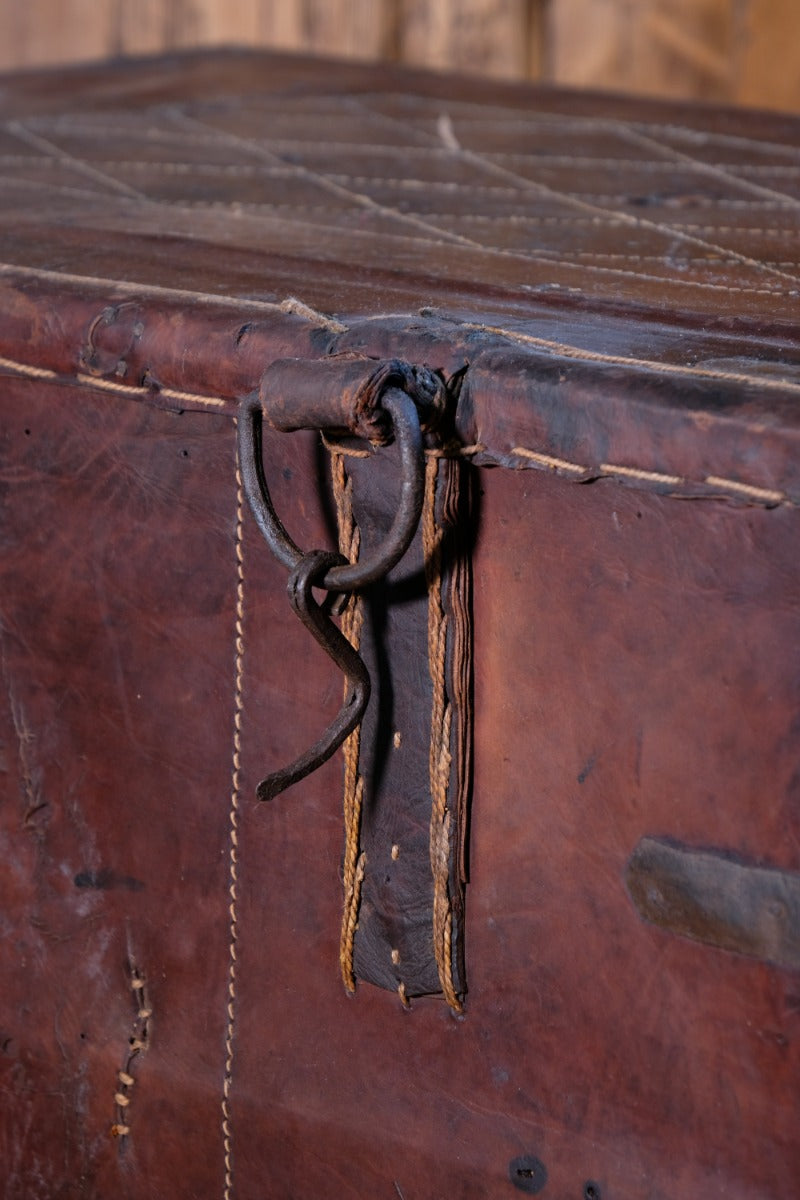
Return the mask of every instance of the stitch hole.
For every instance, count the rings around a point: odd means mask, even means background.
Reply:
[[[595,1182],[590,1180],[585,1183],[583,1191],[583,1196],[584,1200],[602,1200],[602,1196],[600,1186]]]
[[[24,435],[27,437],[31,436],[31,429],[29,428],[25,428],[24,431]]]
[[[537,1157],[530,1155],[525,1155],[512,1160],[509,1165],[508,1172],[510,1181],[517,1189],[526,1193],[535,1195],[541,1192],[547,1184],[548,1174],[545,1165]]]
[[[180,456],[185,459],[189,457],[189,452],[187,449],[183,448],[180,452]]]

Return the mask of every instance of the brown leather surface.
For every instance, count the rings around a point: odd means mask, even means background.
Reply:
[[[0,152],[8,169],[2,193],[6,229],[24,243],[9,261],[68,270],[60,227],[91,233],[109,268],[117,247],[134,237],[163,238],[166,258],[141,255],[170,287],[180,271],[202,265],[204,246],[246,251],[259,262],[265,283],[242,288],[234,268],[207,290],[272,298],[271,257],[292,261],[297,296],[327,311],[371,313],[410,306],[393,300],[391,278],[417,295],[413,306],[444,300],[450,308],[463,288],[486,299],[493,289],[524,312],[526,298],[554,291],[566,297],[613,300],[618,306],[701,312],[714,319],[748,316],[764,327],[785,320],[797,294],[797,120],[444,78],[382,66],[329,65],[259,53],[178,57],[134,66],[7,78]],[[26,245],[34,231],[40,247],[34,261]]]
[[[501,331],[479,322],[455,322],[436,314],[376,318],[348,324],[293,304],[230,302],[112,282],[29,278],[23,272],[1,272],[0,373],[50,370],[70,385],[98,379],[121,395],[179,410],[237,412],[240,397],[259,388],[263,371],[277,359],[322,357],[349,352],[425,364],[448,375],[469,366],[456,418],[456,433],[478,464],[554,470],[576,480],[612,476],[623,483],[674,494],[723,496],[754,503],[800,503],[799,413],[792,344],[770,338],[737,343],[752,359],[703,358],[730,351],[729,337],[710,345],[707,329],[683,330],[667,361],[576,348],[581,338],[572,314],[561,341],[538,345],[539,333]],[[623,327],[635,336],[636,324],[593,313],[597,342],[617,351]],[[541,329],[534,313],[527,329]]]
[[[0,202],[0,356],[67,375],[89,374],[144,390],[148,399],[176,407],[232,407],[276,357],[310,357],[348,350],[454,370],[468,361],[471,369],[458,420],[461,440],[481,447],[479,461],[547,468],[537,454],[567,462],[566,475],[644,482],[635,471],[669,477],[647,484],[683,494],[756,496],[708,482],[722,479],[798,502],[797,403],[800,386],[797,118],[659,104],[249,53],[177,57],[127,66],[7,77],[0,99]],[[755,461],[748,450],[754,435],[763,449]]]
[[[218,1172],[221,1144],[213,1105],[204,1099],[203,1065],[218,1060],[225,998],[225,975],[203,965],[226,957],[225,862],[230,729],[233,598],[228,572],[235,493],[230,423],[219,416],[175,415],[83,394],[78,410],[69,390],[3,381],[0,561],[3,702],[0,707],[2,860],[0,1178],[8,1198],[131,1195],[151,1179],[154,1192],[205,1195]],[[151,1133],[126,1145],[111,1136],[119,1080],[137,1024],[138,997],[130,985],[134,967],[148,979],[150,1050],[132,1063],[130,1122]]]
[[[387,67],[329,64],[259,53],[193,54],[121,66],[5,77],[0,103],[0,262],[23,269],[29,286],[97,278],[110,294],[116,281],[184,290],[206,297],[279,305],[292,297],[344,322],[427,309],[469,326],[467,340],[480,342],[475,324],[595,353],[798,382],[797,300],[800,289],[796,118],[621,99],[409,73]]]
[[[546,1197],[581,1197],[589,1180],[606,1200],[784,1200],[798,1190],[798,973],[688,940],[642,921],[625,888],[627,863],[645,837],[765,869],[797,873],[799,712],[796,121],[475,84],[250,55],[199,56],[153,64],[17,77],[4,83],[2,129],[0,375],[1,888],[0,1173],[11,1200],[170,1196],[440,1199],[514,1196],[508,1163],[529,1155],[547,1167]],[[338,707],[342,682],[285,604],[283,576],[237,496],[232,413],[274,359],[349,350],[466,372],[456,439],[474,469],[475,776],[469,849],[466,1015],[363,986],[351,1001],[339,983],[341,776],[334,762],[267,807],[250,800],[264,771],[283,766]],[[266,445],[276,503],[301,545],[331,544],[330,519],[319,499],[327,454],[310,435],[271,434]],[[412,157],[414,170],[377,182]]]
[[[579,1196],[587,1179],[621,1200],[785,1197],[800,1174],[796,1135],[798,1014],[796,973],[689,942],[642,923],[625,891],[625,865],[642,836],[659,836],[784,870],[797,870],[797,514],[789,508],[746,509],[639,494],[607,480],[585,488],[533,473],[481,471],[475,559],[476,741],[467,949],[470,992],[466,1016],[455,1020],[438,1001],[417,1001],[408,1013],[392,995],[364,987],[349,1001],[338,979],[340,776],[334,763],[267,808],[249,800],[265,766],[285,763],[326,700],[335,709],[341,683],[287,609],[278,573],[247,514],[244,543],[244,663],[235,1043],[230,1100],[236,1197],[371,1196],[509,1196],[508,1162],[531,1153],[548,1167],[547,1195]],[[236,505],[232,429],[221,417],[168,414],[103,397],[18,382],[4,388],[3,570],[4,887],[3,1160],[9,1197],[222,1193],[225,1175],[221,1120],[230,924],[226,854],[233,724]],[[148,979],[149,1047],[132,1065],[127,1138],[113,1138],[114,1092],[136,1019],[130,962]],[[303,435],[276,435],[267,452],[281,455],[276,498],[283,507],[316,476],[316,450]],[[295,510],[303,542],[322,539],[325,522],[305,505]]]

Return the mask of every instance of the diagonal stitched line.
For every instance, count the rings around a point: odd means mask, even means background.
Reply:
[[[595,131],[605,131],[642,145],[671,160],[683,161],[691,170],[706,171],[742,189],[778,202],[784,206],[800,207],[800,199],[789,194],[753,183],[736,174],[737,164],[707,164],[684,152],[664,145],[643,131],[648,128],[661,128],[657,125],[638,127],[633,124],[608,118],[573,118],[566,116],[549,119],[557,123],[562,123],[577,131],[589,128]],[[543,165],[573,165],[577,160],[567,156],[551,156],[532,154],[481,154],[484,160],[514,159],[541,161]],[[669,163],[624,159],[585,159],[586,165],[614,165],[636,169],[666,167]],[[716,136],[673,126],[663,126],[664,132],[680,132],[704,141],[711,140]],[[418,132],[414,126],[386,114],[379,114],[384,121],[402,129]],[[547,125],[548,119],[533,121],[523,119],[516,122],[534,131]],[[776,143],[773,148],[785,152],[794,152],[794,148]],[[748,139],[726,138],[720,134],[721,141],[748,141]],[[769,166],[754,166],[752,170],[769,171]],[[447,143],[449,149],[462,149],[457,144]],[[361,102],[362,111],[367,114],[371,111]],[[761,149],[763,143],[747,143]],[[797,173],[798,167],[783,168]],[[742,164],[742,170],[747,169],[747,164]]]
[[[668,172],[674,168],[668,159],[648,159],[577,154],[550,154],[543,151],[483,152],[487,159],[500,162],[540,163],[544,167],[619,170]],[[354,156],[385,156],[403,161],[409,158],[442,158],[447,152],[441,145],[406,145],[328,140],[268,137],[263,142],[276,151],[301,147],[305,150],[331,152],[343,151]],[[764,164],[719,162],[707,164],[713,168],[728,171],[739,181],[738,172],[755,175],[778,175],[793,179],[800,175],[800,164]],[[174,143],[178,146],[207,144],[207,137],[174,131],[149,129],[136,132],[141,140]],[[132,131],[111,127],[85,128],[71,123],[68,128],[70,133],[93,139],[103,144],[118,136],[130,136]],[[0,154],[0,162],[11,164],[46,164],[59,161],[58,156],[48,155],[41,156]],[[161,168],[172,163],[121,160],[103,160],[102,167],[124,166]],[[185,163],[187,169],[225,171],[231,169],[224,164]],[[416,131],[410,126],[405,129],[422,138],[431,137],[426,131]],[[384,114],[375,114],[388,124],[397,120]],[[58,133],[62,126],[56,124],[51,132]],[[535,132],[540,126],[531,122],[531,127]],[[643,128],[635,131],[647,136]],[[662,147],[663,151],[669,152],[670,147]]]
[[[610,214],[614,220],[655,229],[664,234],[670,234],[713,250],[724,258],[737,260],[763,273],[776,275],[794,283],[800,282],[796,277],[773,265],[686,233],[678,227],[648,220],[621,210],[608,210],[512,172],[471,151],[466,151],[455,143],[448,147],[451,152],[456,152],[479,163],[483,169],[502,173],[504,177],[512,178],[524,190],[534,190],[603,216],[607,221]],[[393,207],[380,204],[370,197],[343,186],[330,176],[303,166],[289,164],[289,168],[318,184],[355,203],[437,235],[441,239],[472,247],[487,253],[509,253],[462,236],[411,213],[405,213]],[[172,112],[183,121],[193,123],[239,146],[243,146],[269,161],[283,164],[283,160],[256,142],[216,129],[181,112]],[[126,185],[104,175],[76,158],[72,164],[93,174],[98,174],[104,181],[125,189]],[[418,135],[419,131],[409,128],[406,123],[384,114],[376,114],[383,123],[404,129],[407,135],[409,131]],[[625,128],[621,123],[611,124],[605,121],[605,126],[618,133]],[[362,104],[360,108],[368,118],[374,114]],[[129,188],[129,192],[144,200],[150,199]],[[698,283],[694,286],[720,287],[716,285]],[[692,285],[687,281],[674,280],[675,283]],[[518,253],[518,257],[533,258],[533,256]],[[359,107],[359,101],[353,101],[353,107]],[[45,139],[40,139],[43,145],[48,145]],[[161,202],[150,200],[154,205]],[[566,261],[565,266],[573,265]],[[58,147],[52,148],[58,153]],[[663,152],[662,147],[655,146]]]
[[[687,233],[666,223],[658,222],[617,209],[610,209],[579,198],[543,183],[531,179],[490,160],[480,153],[466,149],[461,144],[452,125],[452,121],[447,117],[447,130],[450,136],[443,140],[454,156],[495,176],[520,185],[525,189],[584,211],[621,221],[636,228],[647,228],[668,237],[674,237],[716,252],[725,258],[755,269],[760,273],[773,274],[795,284],[800,284],[800,278],[778,268],[770,267],[762,261],[728,248]],[[406,123],[398,120],[397,124],[402,130]]]
[[[536,253],[498,247],[463,238],[465,244],[457,248],[490,257],[495,256],[542,266],[556,266],[585,275],[592,274],[613,276],[663,284],[668,287],[705,290],[729,294],[766,295],[778,297],[788,295],[779,285],[768,288],[757,289],[751,286],[740,286],[687,279],[674,275],[648,273],[619,267],[607,267],[558,256],[547,250]],[[370,231],[301,218],[298,214],[310,211],[296,206],[288,206],[292,213],[291,217],[283,217],[276,211],[274,219],[296,229],[301,226],[343,238],[357,239],[369,245],[375,238]],[[382,234],[385,240],[403,241],[423,246],[441,246],[452,243],[443,229],[439,238],[430,235],[439,232],[438,227],[426,222],[428,237],[397,232]],[[192,212],[198,207],[225,211],[230,206],[225,202],[198,203],[164,202],[165,206],[177,211]],[[259,218],[257,212],[250,218],[257,222]],[[318,205],[311,213],[321,210]],[[583,290],[575,286],[574,291]],[[267,208],[271,206],[253,206]]]
[[[554,112],[538,112],[533,116],[522,108],[447,98],[438,99],[417,94],[386,91],[361,93],[359,99],[377,101],[400,100],[424,109],[422,115],[430,119],[433,106],[477,114],[479,118],[464,122],[473,127],[491,127],[499,125],[507,129],[515,125],[528,130],[546,130],[550,127],[557,132],[594,132],[614,118],[606,116],[574,116],[570,114]],[[686,126],[671,122],[637,122],[637,127],[659,132],[668,136],[679,136],[685,140],[708,144],[739,146],[759,153],[774,152],[787,155],[797,160],[800,154],[797,144],[768,141],[739,134],[726,134],[711,130]],[[334,101],[336,95],[330,95],[329,100]]]
[[[497,163],[476,152],[465,149],[457,138],[449,115],[439,120],[439,139],[453,155],[467,161],[483,170],[537,193],[603,217],[607,220],[611,218],[638,227],[648,228],[667,236],[673,236],[721,254],[725,258],[734,260],[754,268],[761,273],[775,274],[793,283],[800,283],[800,278],[751,257],[698,237],[665,223],[652,221],[622,210],[605,208],[528,178]],[[616,132],[624,128],[624,123],[620,122],[594,121],[593,125],[608,128]],[[391,117],[386,118],[400,130],[407,130],[407,122]],[[435,140],[434,135],[429,133],[429,140]],[[365,113],[370,110],[363,105]]]
[[[616,267],[604,266],[557,256],[545,250],[537,254],[490,246],[483,243],[470,242],[460,248],[490,257],[494,256],[551,268],[555,266],[584,275],[594,274],[658,283],[671,288],[700,290],[732,295],[738,294],[780,297],[788,294],[778,286],[763,289],[687,279],[675,275],[657,274]],[[299,214],[307,210],[292,206],[292,217],[283,217],[276,211],[273,220],[285,223],[292,231],[300,227],[371,244],[375,236],[369,231],[300,218]],[[384,239],[424,246],[440,247],[450,243],[444,238],[414,236],[404,233],[383,234]],[[228,205],[222,202],[192,204],[164,202],[164,207],[190,214],[200,206],[212,213],[216,210],[221,214],[228,209]],[[240,219],[250,219],[257,223],[260,214],[240,214]],[[274,307],[285,312],[290,300]],[[319,315],[319,323],[332,327],[329,321]],[[149,285],[143,285],[141,291],[152,290]],[[581,292],[581,287],[573,287],[572,291]],[[242,301],[244,306],[251,301]],[[436,227],[430,227],[431,234]]]
[[[749,138],[745,135],[725,134],[712,131],[699,130],[677,124],[648,124],[645,128],[657,130],[668,136],[680,137],[687,141],[706,144],[711,143],[719,145],[736,146],[761,153],[771,152],[784,154],[796,159],[798,155],[798,146],[789,144]]]
[[[365,194],[353,190],[333,180],[330,175],[316,171],[301,164],[289,163],[257,141],[217,129],[179,110],[174,110],[173,117],[183,123],[204,129],[224,144],[236,146],[269,162],[294,168],[297,178],[304,179],[353,204],[397,221],[434,234],[439,238],[476,249],[485,250],[481,243],[436,226],[427,221],[402,212],[396,208],[381,204]]]
[[[607,210],[518,175],[487,161],[480,155],[460,149],[456,153],[465,160],[517,182],[526,190],[533,190],[586,211],[617,219],[637,227],[645,227],[716,252],[724,258],[736,260],[761,272],[775,275],[794,284],[800,284],[800,278],[724,247],[659,223],[636,217],[621,210]],[[442,240],[469,247],[484,253],[516,257],[523,260],[546,263],[553,261],[522,252],[501,250],[455,233],[431,222],[379,203],[370,197],[339,184],[328,175],[298,164],[296,168],[298,178],[304,178],[359,206],[423,230]],[[236,135],[201,122],[178,109],[173,109],[173,118],[190,126],[203,128],[226,144],[235,145],[270,162],[292,166],[256,141]],[[658,282],[673,282],[679,285],[718,288],[722,285],[707,284],[639,274],[642,279]],[[612,268],[590,268],[584,263],[581,269],[620,275],[625,273]],[[577,267],[574,263],[564,259],[564,267]]]
[[[615,257],[631,262],[650,261],[663,264],[663,256],[646,256],[628,255],[606,256],[583,252],[566,258],[544,248],[537,254],[517,249],[496,247],[468,239],[461,239],[467,242],[467,247],[489,255],[497,255],[544,265],[551,263],[573,270],[579,269],[576,258]],[[655,282],[662,282],[669,286],[717,291],[728,293],[744,293],[778,295],[784,294],[776,288],[761,291],[747,287],[737,287],[700,280],[691,280],[666,274],[655,274],[619,268],[598,266],[584,261],[579,268],[584,272],[609,274]],[[291,210],[294,219],[289,223],[294,226],[303,225],[333,233],[341,233],[342,226],[298,219],[301,213],[328,212],[322,204],[316,208],[300,207],[296,205],[272,205],[264,203],[237,204],[238,212],[253,213],[256,218],[261,214],[279,216],[281,209]],[[229,210],[232,202],[224,200],[206,201],[191,201],[150,199],[149,203],[156,206],[184,212],[191,212],[198,209],[215,210]],[[534,222],[547,220],[518,214],[509,214],[493,218],[447,213],[438,216],[464,220],[483,220],[487,223],[514,224],[527,221]],[[49,190],[62,194],[104,199],[104,194],[93,190],[77,189],[51,185]],[[28,188],[36,187],[31,183],[0,177],[0,188],[6,185]],[[411,238],[421,244],[440,245],[447,240],[447,231],[443,230],[440,239]],[[766,269],[794,263],[777,264],[769,260],[763,260]],[[425,220],[425,228],[430,231],[438,228]],[[360,231],[348,230],[352,237]],[[412,217],[419,214],[405,213],[404,216]],[[133,199],[123,195],[122,200]]]
[[[49,155],[54,155],[62,166],[89,177],[125,195],[147,203],[148,197],[136,189],[120,181],[80,159],[62,150],[54,143],[32,132],[19,121],[10,121],[5,126],[7,132]]]
[[[800,208],[800,199],[778,190],[761,185],[739,176],[729,169],[718,164],[706,163],[683,151],[665,145],[634,127],[621,122],[612,127],[624,138],[643,148],[652,150],[663,155],[669,161],[684,164],[696,173],[705,174],[733,185],[740,189],[764,198],[779,201],[782,205]]]
[[[540,195],[559,200],[571,206],[609,218],[619,220],[632,227],[648,229],[668,237],[672,237],[717,253],[724,258],[754,269],[758,272],[774,275],[796,285],[800,283],[800,277],[776,268],[770,267],[762,261],[732,249],[685,232],[666,223],[653,221],[628,213],[624,210],[606,208],[578,198],[533,180],[526,181],[524,177],[490,162],[474,152],[461,149],[458,155],[500,177],[517,179],[526,183],[526,187]]]

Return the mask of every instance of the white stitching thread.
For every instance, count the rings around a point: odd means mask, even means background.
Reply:
[[[225,1044],[225,1065],[221,1106],[225,1172],[223,1196],[224,1200],[231,1200],[233,1185],[233,1156],[230,1107],[229,1101],[233,1077],[236,987],[236,945],[238,937],[237,887],[238,879],[238,839],[240,804],[241,739],[243,704],[244,632],[243,491],[237,451],[236,466],[236,523],[235,546],[236,572],[234,684],[234,725],[229,819],[230,832],[229,849],[229,952]]]

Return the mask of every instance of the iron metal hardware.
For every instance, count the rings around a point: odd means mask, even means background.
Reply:
[[[403,481],[396,515],[387,538],[373,554],[353,564],[341,562],[329,567],[315,585],[331,592],[345,593],[361,589],[383,577],[399,562],[414,536],[421,512],[424,488],[424,459],[420,421],[414,401],[405,393],[393,388],[381,395],[381,406],[391,417],[402,459]],[[290,570],[296,570],[304,555],[286,530],[273,506],[264,472],[262,441],[262,413],[259,401],[248,399],[242,407],[239,420],[239,452],[243,485],[258,526],[274,555]]]
[[[257,787],[258,800],[270,800],[321,766],[340,746],[362,719],[370,696],[371,686],[369,674],[362,659],[313,596],[312,587],[320,585],[327,572],[344,562],[340,555],[323,551],[312,551],[302,556],[290,575],[287,589],[292,608],[302,622],[345,675],[347,688],[344,701],[337,716],[313,746],[288,766],[266,777]]]
[[[323,373],[330,394],[338,378],[347,381],[341,395],[304,396],[302,404],[288,405],[284,392],[300,378],[304,384],[318,374],[320,365],[288,360],[273,365],[272,376],[284,385],[265,400],[267,374],[259,397],[248,397],[241,407],[238,425],[239,458],[244,489],[258,526],[275,557],[289,569],[288,594],[294,612],[345,675],[347,686],[343,706],[316,743],[288,766],[266,777],[256,788],[259,800],[271,799],[327,761],[362,719],[370,696],[370,678],[363,661],[332,620],[328,606],[319,605],[312,594],[314,586],[343,598],[383,578],[401,559],[413,539],[422,511],[425,472],[422,423],[444,406],[445,386],[435,373],[393,360],[387,363],[347,359],[340,363],[327,361]],[[402,466],[401,490],[393,522],[384,542],[361,560],[349,564],[340,554],[318,549],[304,553],[296,544],[273,508],[263,462],[263,424],[265,409],[275,429],[318,427],[366,435],[383,444],[396,438]]]

